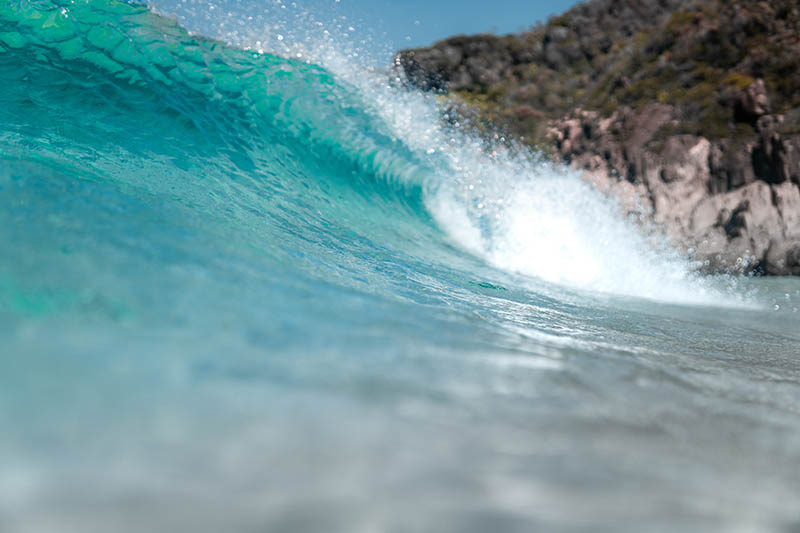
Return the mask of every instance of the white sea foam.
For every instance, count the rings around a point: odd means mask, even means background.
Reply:
[[[647,238],[634,223],[624,217],[616,203],[595,190],[574,173],[562,171],[544,163],[530,163],[517,169],[507,161],[480,162],[472,180],[455,180],[441,184],[428,199],[428,206],[438,222],[451,238],[468,250],[479,255],[498,268],[551,282],[587,290],[680,303],[712,304],[728,301],[721,292],[713,288],[715,281],[694,274],[689,262],[674,251]]]

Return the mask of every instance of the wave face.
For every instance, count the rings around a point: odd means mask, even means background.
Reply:
[[[797,282],[701,278],[684,259],[621,215],[618,206],[570,173],[525,152],[491,145],[442,120],[435,98],[404,89],[384,74],[358,68],[336,49],[277,56],[196,36],[140,4],[106,0],[11,0],[0,5],[0,337],[0,528],[4,531],[155,531],[286,530],[501,531],[615,529],[623,518],[632,530],[659,523],[665,530],[797,527],[800,447]]]

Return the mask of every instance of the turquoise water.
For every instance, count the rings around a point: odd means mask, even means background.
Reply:
[[[474,139],[456,127],[443,127],[436,98],[401,89],[388,75],[358,68],[337,50],[296,52],[288,59],[194,36],[143,6],[113,1],[13,1],[0,6],[0,523],[3,532],[254,531],[798,531],[800,513],[800,282],[793,279],[710,278],[693,274],[693,266],[619,213],[617,207],[567,171]]]

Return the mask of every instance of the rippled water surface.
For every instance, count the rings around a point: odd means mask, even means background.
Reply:
[[[696,275],[689,263],[640,231],[576,176],[524,154],[512,154],[442,125],[435,98],[400,89],[384,74],[359,70],[332,53],[288,59],[194,36],[143,6],[109,0],[82,2],[13,0],[0,6],[0,468],[0,530],[9,532],[248,531],[798,531],[800,524],[800,281],[789,279],[710,278]]]

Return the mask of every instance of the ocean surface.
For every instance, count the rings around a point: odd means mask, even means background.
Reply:
[[[273,34],[286,47],[274,55],[239,37],[225,42],[202,37],[144,6],[111,0],[4,0],[0,5],[0,527],[3,533],[254,532],[380,532],[685,531],[797,533],[800,526],[800,280],[706,276],[570,171],[545,163],[535,154],[477,138],[445,112],[440,98],[406,89],[393,73],[367,68],[323,38],[317,48]]]

